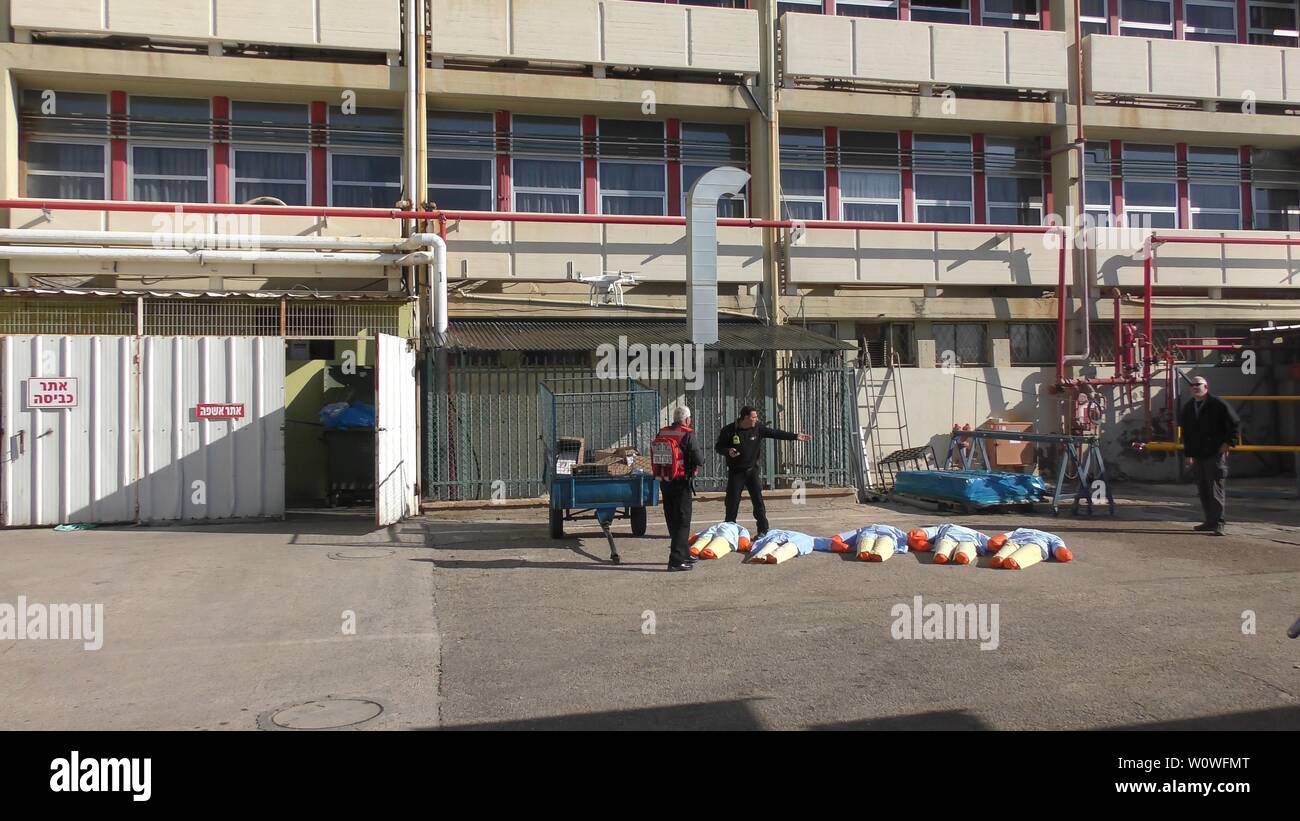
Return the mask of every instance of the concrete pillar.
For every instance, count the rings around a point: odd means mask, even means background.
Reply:
[[[761,111],[750,115],[751,156],[754,216],[761,219],[780,219],[779,111],[777,103],[776,58],[777,0],[759,0],[754,4],[760,19],[760,72],[755,94]],[[765,316],[770,324],[779,324],[781,320],[779,305],[781,284],[779,280],[778,262],[780,230],[763,228],[764,244],[764,282]]]
[[[19,161],[18,142],[19,102],[17,85],[12,71],[6,68],[0,68],[0,198],[16,198],[19,192]],[[0,284],[9,285],[18,284],[11,281],[8,261],[0,260]],[[0,228],[10,227],[8,210],[0,210]],[[0,2],[0,6],[8,6]]]

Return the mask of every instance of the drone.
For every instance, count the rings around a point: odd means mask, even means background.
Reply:
[[[597,276],[581,277],[579,280],[590,285],[589,305],[595,307],[602,305],[624,305],[624,295],[623,286],[636,284],[635,275],[630,271],[606,272]]]

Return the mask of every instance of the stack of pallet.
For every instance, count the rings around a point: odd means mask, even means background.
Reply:
[[[600,476],[620,476],[639,471],[650,472],[650,461],[648,456],[639,455],[635,448],[629,447],[598,449],[589,454],[590,460],[573,466],[573,475]]]

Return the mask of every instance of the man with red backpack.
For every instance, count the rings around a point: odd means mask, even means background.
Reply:
[[[693,569],[695,561],[689,552],[689,539],[691,532],[693,493],[693,478],[703,463],[704,457],[696,442],[691,425],[691,410],[683,405],[675,408],[672,415],[673,424],[660,430],[651,445],[652,474],[659,480],[665,516],[671,542],[667,570],[672,571],[684,571]]]

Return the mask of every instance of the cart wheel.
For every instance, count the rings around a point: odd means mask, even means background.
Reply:
[[[552,508],[550,511],[550,536],[554,539],[562,539],[564,535],[563,520],[564,522],[564,512],[560,509]]]
[[[645,506],[631,508],[631,514],[632,532],[634,536],[639,537],[645,536],[647,529],[647,510]]]

